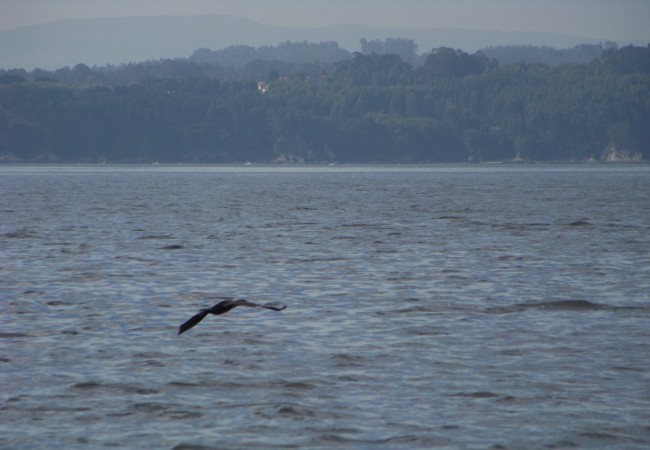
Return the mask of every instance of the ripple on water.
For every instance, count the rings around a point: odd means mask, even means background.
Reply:
[[[285,402],[280,403],[275,403],[256,405],[251,412],[254,416],[267,419],[278,418],[300,421],[308,419],[313,420],[321,420],[340,419],[344,415],[332,410],[326,410],[322,408],[309,406],[304,404]]]
[[[109,394],[113,393],[118,394],[127,394],[150,395],[159,394],[158,390],[142,386],[142,385],[122,383],[106,383],[90,381],[88,382],[82,382],[76,383],[71,386],[71,389],[75,390],[79,390],[92,393],[96,393]]]

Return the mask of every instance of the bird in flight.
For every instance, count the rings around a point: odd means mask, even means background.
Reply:
[[[238,299],[227,297],[217,297],[224,299],[224,300],[209,308],[204,309],[179,326],[178,334],[179,335],[195,326],[209,314],[220,315],[226,313],[237,306],[260,307],[277,311],[281,311],[287,307],[284,305],[272,303],[262,304],[257,304],[244,299]]]

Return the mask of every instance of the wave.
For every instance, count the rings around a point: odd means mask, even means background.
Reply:
[[[521,303],[511,305],[489,308],[485,311],[488,313],[497,314],[503,314],[521,312],[531,310],[569,311],[603,311],[638,310],[645,310],[649,308],[642,306],[616,306],[600,303],[593,302],[581,299],[569,299],[571,300],[548,301],[539,302]]]

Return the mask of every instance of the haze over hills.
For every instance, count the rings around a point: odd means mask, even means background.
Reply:
[[[567,48],[586,43],[597,43],[599,40],[558,33],[485,31],[453,29],[398,28],[385,28],[354,25],[344,25],[314,28],[300,27],[284,27],[265,25],[246,18],[222,15],[204,15],[200,16],[161,16],[67,20],[17,28],[0,32],[0,68],[53,69],[83,63],[90,66],[136,62],[166,58],[188,57],[198,48],[220,49],[234,45],[248,45],[252,46],[273,45],[288,41],[313,42],[336,41],[341,47],[350,51],[358,51],[360,39],[408,38],[414,40],[421,54],[442,46],[473,52],[484,47],[506,45],[534,45]]]

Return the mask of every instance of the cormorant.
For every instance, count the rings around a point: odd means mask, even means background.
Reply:
[[[277,311],[280,311],[286,308],[286,306],[272,303],[264,304],[258,304],[242,299],[238,299],[227,297],[218,297],[226,299],[209,308],[205,309],[201,309],[199,313],[195,315],[179,326],[178,334],[179,335],[195,326],[209,314],[220,315],[225,313],[238,306],[256,307],[260,307]]]

